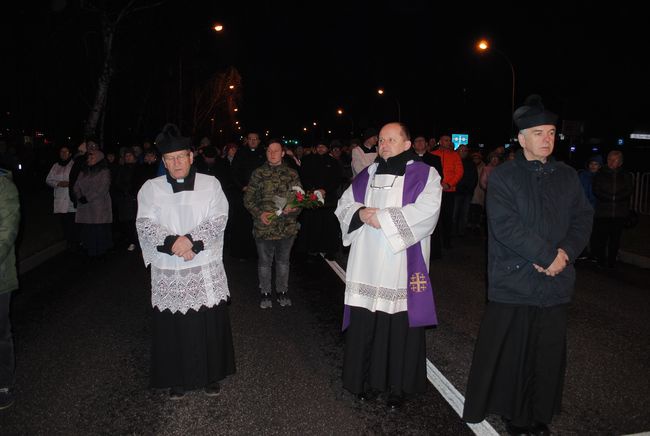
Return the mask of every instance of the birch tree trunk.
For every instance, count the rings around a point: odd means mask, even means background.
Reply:
[[[105,15],[102,19],[102,31],[104,50],[104,59],[102,71],[98,80],[98,85],[94,101],[87,119],[84,129],[85,136],[94,136],[96,133],[98,122],[104,111],[110,82],[113,74],[112,59],[112,53],[113,41],[116,27],[116,23],[111,22]]]

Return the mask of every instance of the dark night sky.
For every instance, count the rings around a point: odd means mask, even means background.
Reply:
[[[473,139],[493,145],[507,139],[510,127],[511,73],[507,61],[496,53],[478,55],[473,48],[478,37],[487,36],[511,60],[516,72],[516,107],[531,93],[541,93],[547,106],[560,114],[562,119],[584,120],[586,137],[618,137],[640,127],[650,127],[648,67],[643,64],[650,45],[650,36],[643,13],[624,2],[598,6],[586,1],[524,6],[524,2],[496,5],[490,2],[480,6],[420,1],[340,2],[186,2],[169,0],[159,7],[138,13],[123,23],[115,45],[116,73],[109,92],[106,122],[107,139],[129,141],[155,135],[166,121],[177,121],[179,58],[183,66],[185,89],[232,64],[242,74],[243,96],[239,117],[245,129],[270,129],[273,135],[300,136],[301,128],[315,121],[338,132],[349,128],[349,122],[334,115],[340,105],[353,117],[356,129],[396,119],[398,99],[403,119],[415,133],[438,134],[444,131],[467,131]],[[81,10],[78,2],[57,0],[32,5],[19,3],[3,6],[1,33],[3,60],[0,75],[0,125],[29,130],[42,129],[54,138],[79,137],[92,100],[102,56],[98,16]],[[209,29],[214,20],[224,22],[227,32],[217,35]],[[376,88],[385,87],[387,95],[378,98]]]

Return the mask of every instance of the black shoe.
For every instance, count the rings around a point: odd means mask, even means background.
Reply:
[[[6,409],[10,407],[14,404],[14,396],[10,388],[0,388],[0,410]]]
[[[391,393],[387,396],[386,405],[390,411],[395,411],[399,410],[402,406],[404,400],[403,395],[399,394]]]
[[[212,397],[217,396],[220,394],[220,385],[218,382],[216,383],[211,384],[203,390],[206,396],[208,396]]]
[[[528,427],[517,426],[512,424],[510,420],[502,418],[505,424],[508,435],[515,436],[529,436],[535,433],[531,433],[531,429]]]
[[[376,397],[376,393],[371,390],[367,390],[363,392],[362,393],[356,394],[356,399],[361,402],[368,402],[372,401],[377,398]]]
[[[174,387],[170,389],[170,391],[169,396],[170,400],[178,400],[183,399],[185,395],[185,390],[181,387]]]
[[[538,436],[550,436],[551,434],[549,427],[546,424],[542,423],[535,423],[531,429],[531,435]]]

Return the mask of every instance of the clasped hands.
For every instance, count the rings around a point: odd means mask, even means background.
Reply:
[[[562,248],[558,248],[556,257],[549,267],[545,269],[537,264],[533,264],[534,268],[540,273],[545,273],[547,276],[554,277],[559,274],[565,269],[569,262],[569,258],[566,252]]]
[[[378,208],[367,207],[359,210],[359,217],[363,223],[367,224],[377,229],[381,228],[381,225],[377,217]]]
[[[194,258],[195,254],[192,250],[194,244],[190,239],[185,236],[179,236],[176,240],[172,246],[172,253],[177,256],[182,257],[186,261],[190,261]]]

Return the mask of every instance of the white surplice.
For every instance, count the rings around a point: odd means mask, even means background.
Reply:
[[[151,264],[152,294],[152,306],[162,311],[168,308],[172,313],[179,312],[184,314],[190,309],[198,310],[203,306],[208,308],[213,307],[228,298],[229,291],[222,258],[223,248],[223,236],[228,217],[228,203],[217,178],[197,173],[195,177],[194,190],[174,193],[172,187],[164,175],[146,182],[138,193],[138,211],[136,223],[145,266]],[[159,252],[156,247],[163,245],[166,237],[170,235],[188,235],[195,241],[203,241],[204,249],[190,261],[185,261],[180,257]]]
[[[376,175],[377,163],[373,163],[368,169],[369,179],[366,189],[364,203],[355,203],[352,186],[348,188],[340,199],[335,213],[340,222],[345,246],[351,245],[346,272],[345,304],[370,310],[393,314],[407,310],[407,260],[406,249],[419,241],[427,269],[429,264],[430,236],[433,232],[439,216],[442,192],[439,175],[434,169],[430,169],[425,187],[414,203],[402,207],[402,196],[405,176],[397,176],[388,174]],[[382,228],[376,229],[366,224],[348,234],[349,225],[357,210],[363,206],[379,208],[377,216]],[[387,187],[393,185],[388,189],[381,189],[370,187]]]

